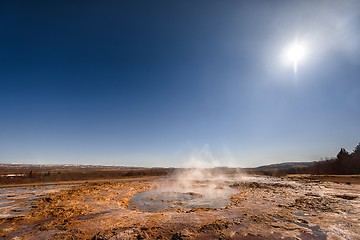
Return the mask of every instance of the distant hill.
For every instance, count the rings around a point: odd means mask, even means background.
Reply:
[[[283,163],[273,164],[260,166],[254,169],[259,171],[263,170],[280,169],[285,169],[298,168],[302,168],[309,167],[315,164],[317,162],[287,162]]]
[[[330,174],[333,175],[349,175],[360,174],[360,145],[359,143],[351,153],[350,153],[342,147],[337,155],[337,156],[328,160],[321,161],[307,162],[287,162],[278,164],[274,164],[257,167],[258,168],[248,169],[253,172],[269,175],[275,175],[298,174],[305,174],[326,175]]]
[[[214,171],[225,173],[237,172],[240,170],[251,173],[275,175],[298,174],[309,174],[324,175],[328,174],[341,175],[347,175],[360,174],[360,142],[350,154],[345,148],[341,148],[337,156],[328,160],[308,162],[289,162],[265,165],[254,168],[229,168],[225,166],[214,168]],[[87,175],[90,175],[100,171],[103,173],[108,172],[106,177],[104,173],[102,177],[115,178],[120,176],[155,175],[165,175],[175,170],[172,168],[149,168],[135,167],[113,166],[85,165],[43,165],[21,164],[8,164],[0,163],[0,177],[14,174],[18,174],[27,176],[31,175],[32,180],[35,174],[46,177],[53,176],[57,173],[63,175],[73,170],[77,170],[81,173],[90,173]],[[69,179],[75,177],[71,176]],[[82,178],[89,178],[87,176]]]

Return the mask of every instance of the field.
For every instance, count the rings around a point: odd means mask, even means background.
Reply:
[[[46,183],[42,181],[16,185],[3,185],[0,189],[0,237],[6,239],[217,239],[360,239],[360,193],[359,176],[326,176],[292,175],[281,178],[246,174],[237,170],[189,169],[165,170],[166,174],[162,171],[157,170],[151,174],[142,169],[137,169],[141,172],[135,175],[136,169],[132,169],[132,175],[108,179],[103,175],[98,179],[75,180]]]
[[[168,168],[146,168],[105,166],[89,165],[30,165],[8,164],[0,164],[0,186],[15,186],[19,185],[39,183],[48,184],[59,184],[59,182],[69,182],[89,180],[89,181],[122,178],[128,178],[140,176],[161,176],[169,174],[174,169]]]

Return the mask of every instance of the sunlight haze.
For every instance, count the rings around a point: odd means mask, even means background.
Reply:
[[[250,167],[289,161],[313,161],[335,156],[341,147],[352,149],[359,141],[360,123],[360,1],[199,1],[153,1],[58,1],[34,2],[3,1],[0,8],[0,121],[0,163],[83,164],[182,167],[196,155],[212,166]]]

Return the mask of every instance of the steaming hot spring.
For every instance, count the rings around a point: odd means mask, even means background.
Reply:
[[[215,209],[224,208],[230,203],[230,199],[237,191],[231,187],[234,181],[228,177],[226,178],[220,174],[214,174],[214,170],[204,169],[198,169],[196,168],[179,171],[170,181],[163,181],[168,183],[166,184],[160,184],[154,189],[136,194],[131,200],[129,207],[130,209],[137,210],[144,212],[156,212],[180,210],[189,211],[189,210],[198,208]]]

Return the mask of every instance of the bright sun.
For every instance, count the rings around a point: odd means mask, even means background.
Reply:
[[[288,62],[293,66],[295,74],[296,73],[297,73],[298,64],[303,60],[305,53],[305,46],[297,42],[294,43],[289,45],[286,50],[286,57]]]

